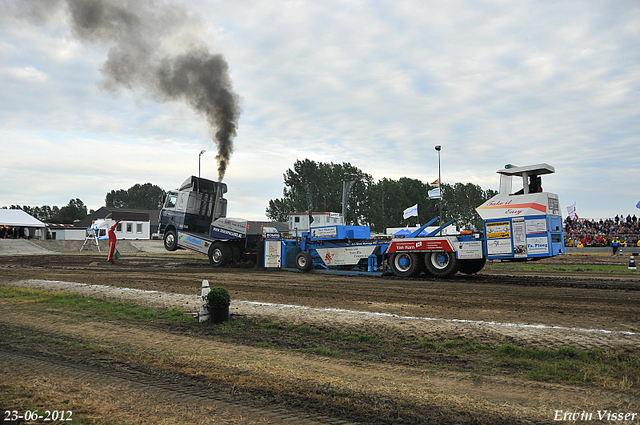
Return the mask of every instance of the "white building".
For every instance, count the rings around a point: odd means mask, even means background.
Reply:
[[[118,220],[122,220],[118,225],[114,232],[118,240],[129,239],[150,239],[152,231],[151,217],[153,217],[156,223],[154,231],[157,230],[158,211],[132,210],[102,207],[99,210],[83,219],[77,226],[86,228],[99,227],[99,238],[108,238],[107,233],[108,229]]]
[[[297,213],[289,213],[289,234],[293,236],[299,235],[303,232],[309,231],[309,212],[299,212]],[[344,223],[343,215],[341,213],[327,212],[312,212],[313,219],[313,223],[311,223],[311,227],[334,225],[343,225]]]
[[[150,239],[150,228],[149,221],[140,221],[133,218],[128,219],[130,220],[125,219],[117,224],[114,232],[118,240],[146,239]],[[104,219],[100,219],[95,221],[89,229],[87,229],[88,232],[93,229],[97,230],[99,239],[108,239],[108,231],[116,222],[116,220],[111,218]]]
[[[76,227],[71,224],[53,224],[49,223],[47,226],[49,232],[52,240],[84,240],[85,238],[86,228],[82,228]]]

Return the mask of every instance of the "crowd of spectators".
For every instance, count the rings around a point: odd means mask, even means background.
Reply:
[[[30,233],[28,228],[6,226],[2,225],[0,228],[0,239],[13,239],[26,238],[30,238]]]
[[[640,247],[640,223],[635,214],[632,216],[617,215],[612,219],[589,220],[580,218],[572,219],[568,216],[565,220],[565,229],[566,233],[565,242],[567,246],[598,247],[607,247],[616,246],[617,243],[621,247],[629,246]]]

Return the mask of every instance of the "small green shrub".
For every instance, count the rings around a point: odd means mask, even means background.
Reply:
[[[211,307],[217,308],[229,306],[231,298],[229,292],[225,288],[221,287],[213,287],[210,291],[206,296],[207,304]]]

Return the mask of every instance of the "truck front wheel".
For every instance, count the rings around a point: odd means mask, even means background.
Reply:
[[[164,246],[166,250],[171,251],[175,251],[177,248],[177,239],[175,230],[170,230],[165,232],[164,239]]]
[[[401,277],[413,277],[418,275],[422,270],[422,260],[417,254],[404,252],[392,254],[390,258],[390,267],[395,275]]]
[[[444,277],[444,278],[453,276],[460,268],[460,262],[455,257],[455,253],[451,252],[434,252],[425,254],[425,267],[429,273],[436,277]]]
[[[304,271],[308,271],[312,268],[313,264],[311,256],[308,252],[303,251],[303,252],[298,253],[295,260],[296,266],[299,270]]]
[[[209,263],[214,267],[220,267],[226,265],[231,260],[232,254],[232,250],[230,246],[226,243],[222,242],[216,242],[210,246],[208,257],[209,256]]]

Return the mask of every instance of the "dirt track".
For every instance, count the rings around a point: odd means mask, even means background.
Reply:
[[[427,279],[400,279],[392,276],[378,277],[347,276],[276,271],[259,271],[249,268],[234,268],[212,269],[206,260],[196,255],[129,254],[114,265],[108,264],[100,254],[76,255],[6,257],[0,263],[1,281],[32,279],[54,280],[198,295],[202,279],[208,279],[211,286],[224,286],[231,292],[233,300],[239,300],[386,313],[405,316],[503,322],[619,331],[640,332],[640,279],[621,276],[598,276],[564,272],[554,276],[506,275],[484,270],[476,276],[457,275],[451,280]],[[556,260],[559,264],[579,261],[576,257]]]
[[[553,260],[568,271],[542,276],[503,274],[486,270],[476,276],[460,276],[448,281],[432,279],[398,279],[394,277],[368,277],[313,274],[233,268],[212,270],[204,258],[190,255],[146,254],[130,253],[113,265],[107,264],[102,254],[86,254],[3,257],[0,261],[0,283],[9,284],[27,280],[59,281],[168,292],[190,296],[182,299],[172,298],[171,302],[157,295],[138,295],[150,304],[185,307],[197,312],[197,297],[202,279],[208,279],[212,286],[225,286],[233,296],[232,312],[297,324],[319,324],[336,328],[358,327],[364,332],[375,332],[439,340],[465,338],[484,343],[514,343],[547,347],[569,345],[584,349],[598,348],[631,352],[640,348],[640,281],[633,277],[608,275],[604,278],[571,271],[593,261],[620,261],[612,258],[563,257]],[[523,420],[544,421],[553,419],[549,398],[558,400],[556,406],[593,407],[601,399],[614,406],[623,403],[615,393],[590,392],[582,395],[579,389],[540,385],[535,388],[512,380],[486,382],[481,390],[454,377],[432,376],[433,383],[443,379],[454,389],[448,393],[471,397],[467,402],[477,423],[488,423],[503,411],[494,407],[504,402],[515,411],[507,422]],[[382,377],[366,376],[343,364],[325,373],[329,375],[353,374],[353,383]],[[396,384],[419,392],[420,383],[410,382],[411,370],[395,370]],[[19,333],[16,322],[24,313],[14,312],[12,317],[2,316],[4,323]],[[260,423],[266,412],[262,411],[236,423]],[[491,413],[483,419],[477,410],[482,403],[490,403],[486,411]],[[41,331],[62,332],[57,326],[39,325]],[[638,406],[638,399],[625,399],[626,406]],[[304,413],[292,418],[292,423],[301,423]],[[306,423],[328,422],[307,417]],[[232,412],[230,417],[238,419],[242,414]],[[281,423],[278,415],[269,423]],[[306,306],[305,310],[283,306]],[[186,339],[179,343],[189,347]],[[318,362],[308,368],[319,368]]]

